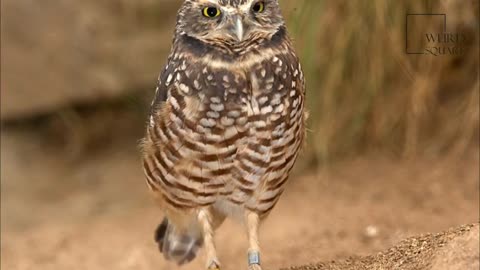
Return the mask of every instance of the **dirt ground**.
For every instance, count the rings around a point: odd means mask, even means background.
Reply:
[[[1,196],[1,268],[12,270],[37,269],[59,270],[142,269],[177,269],[175,265],[166,264],[158,252],[153,239],[153,232],[163,215],[149,198],[142,174],[135,140],[125,140],[105,149],[92,152],[86,157],[71,157],[27,131],[3,130],[1,136]],[[295,172],[282,199],[262,228],[261,235],[264,265],[267,270],[311,263],[372,254],[390,247],[409,236],[431,232],[438,232],[460,225],[479,222],[479,158],[477,150],[472,150],[472,154],[461,158],[440,158],[398,162],[391,159],[371,156],[343,162],[308,173]],[[228,222],[217,232],[219,256],[225,270],[246,269],[246,238],[242,226]],[[202,258],[181,269],[203,269]]]
[[[387,269],[416,270],[475,270],[479,269],[479,255],[480,251],[479,246],[479,228],[478,223],[461,226],[435,234],[423,234],[419,236],[411,237],[384,251],[368,256],[352,256],[341,260],[325,262],[321,262],[298,267],[292,267],[284,270],[381,270]]]

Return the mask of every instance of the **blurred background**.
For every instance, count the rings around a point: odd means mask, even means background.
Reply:
[[[265,264],[274,268],[375,252],[390,246],[405,237],[419,233],[434,232],[479,220],[479,0],[382,1],[281,0],[282,9],[306,74],[309,117],[308,143],[296,166],[287,191],[267,222],[262,236]],[[137,145],[142,136],[157,77],[169,53],[176,13],[182,0],[33,1],[29,0],[1,0],[1,268],[6,269],[142,269],[163,269],[167,266],[153,244],[153,231],[163,215],[150,199],[144,182]],[[430,46],[421,41],[423,34],[437,31],[438,20],[412,18],[406,31],[408,13],[446,13],[448,33],[457,33],[466,38],[454,45],[462,48],[462,53],[435,55],[406,54],[406,46]],[[229,222],[218,233],[219,253],[226,270],[245,268],[245,238],[241,226]],[[198,269],[204,264],[199,260],[184,269]]]

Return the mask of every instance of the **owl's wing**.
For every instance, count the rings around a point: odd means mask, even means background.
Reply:
[[[151,108],[152,115],[161,105],[163,103],[167,100],[169,87],[172,82],[175,75],[175,71],[174,64],[171,57],[169,57],[166,65],[160,74],[158,78],[157,83],[154,100],[153,100]]]

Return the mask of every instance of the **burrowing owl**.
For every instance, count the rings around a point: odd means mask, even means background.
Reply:
[[[303,73],[287,33],[277,0],[185,0],[179,11],[172,50],[165,68],[160,76],[143,147],[143,163],[148,185],[166,213],[166,217],[156,232],[156,240],[166,259],[182,264],[192,260],[201,246],[205,245],[208,269],[220,269],[214,242],[214,232],[227,216],[244,221],[249,237],[248,259],[249,269],[261,269],[258,230],[260,223],[274,207],[283,191],[289,173],[296,159],[304,137],[304,105],[305,91]]]

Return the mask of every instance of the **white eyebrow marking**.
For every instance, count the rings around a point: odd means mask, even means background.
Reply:
[[[237,9],[236,9],[233,7],[228,6],[226,7],[222,7],[223,10],[229,13],[235,13]]]
[[[215,5],[219,4],[218,1],[219,0],[200,0],[199,3],[208,3],[215,4]]]
[[[222,6],[220,7],[225,11],[232,12],[239,11],[248,12],[250,9],[254,1],[255,0],[249,0],[243,4],[240,5],[236,8],[232,6],[226,5],[228,6]],[[211,4],[218,5],[220,6],[219,0],[198,0],[198,3],[201,4]]]
[[[238,9],[243,11],[244,12],[248,12],[250,9],[253,3],[253,1],[248,1],[250,2],[247,2],[244,4],[238,6]]]

